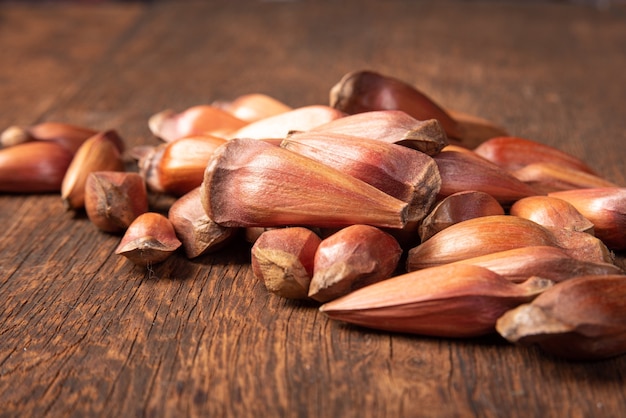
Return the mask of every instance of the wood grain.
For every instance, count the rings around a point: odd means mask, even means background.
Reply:
[[[533,349],[514,347],[495,337],[466,340],[447,340],[376,332],[329,321],[311,304],[287,301],[269,294],[249,269],[249,247],[242,243],[190,262],[181,254],[146,271],[113,254],[120,236],[101,233],[80,213],[65,212],[57,194],[36,196],[0,195],[0,416],[282,416],[288,417],[412,416],[491,417],[508,416],[621,416],[626,410],[625,380],[626,358],[575,363],[552,358]],[[366,67],[408,80],[446,106],[492,120],[517,135],[536,139],[577,155],[612,181],[626,185],[623,104],[626,99],[625,9],[617,6],[604,10],[564,3],[355,1],[340,2],[179,2],[42,5],[1,4],[0,9],[0,93],[0,128],[46,120],[65,121],[101,129],[117,128],[129,146],[159,143],[147,130],[147,117],[166,108],[178,109],[251,92],[265,92],[293,106],[327,102],[329,89],[345,72]],[[168,198],[155,198],[154,205],[166,211]]]

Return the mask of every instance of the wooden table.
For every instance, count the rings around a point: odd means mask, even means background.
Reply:
[[[291,302],[269,294],[250,272],[248,247],[241,245],[190,262],[181,253],[149,272],[112,253],[120,237],[99,232],[83,214],[64,211],[59,195],[0,195],[0,416],[191,416],[328,417],[399,416],[616,417],[626,412],[626,356],[605,361],[576,363],[552,358],[534,349],[515,347],[495,337],[466,340],[448,340],[368,331],[330,321],[311,304]],[[293,106],[327,102],[329,88],[346,72],[367,67],[409,81],[445,106],[487,118],[507,128],[513,134],[539,140],[581,157],[608,179],[625,185],[626,8],[617,6],[600,9],[587,5],[549,2],[431,2],[350,0],[339,2],[169,2],[86,4],[0,4],[0,127],[44,121],[62,121],[100,129],[117,128],[129,146],[158,143],[146,127],[149,115],[166,108],[177,109],[252,92],[267,93]]]

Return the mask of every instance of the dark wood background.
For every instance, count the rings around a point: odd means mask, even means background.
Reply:
[[[148,272],[113,254],[120,237],[99,232],[83,215],[64,211],[59,195],[24,196],[0,194],[0,416],[229,416],[348,417],[352,416],[617,417],[626,413],[625,376],[626,356],[605,361],[574,363],[552,358],[533,349],[514,347],[495,337],[466,340],[447,340],[369,331],[329,321],[312,305],[287,301],[269,294],[250,272],[248,247],[242,245],[189,262],[181,253]],[[613,3],[446,1],[347,1],[293,1],[104,3],[96,5],[45,3],[0,3],[0,127],[44,121],[62,121],[102,129],[116,128],[129,145],[158,144],[146,128],[149,115],[166,108],[179,109],[252,92],[267,93],[293,106],[327,102],[329,88],[347,71],[369,68],[409,81],[445,106],[491,119],[515,134],[544,142],[579,156],[612,181],[625,185],[626,9]],[[153,203],[167,205],[167,199],[157,199]]]

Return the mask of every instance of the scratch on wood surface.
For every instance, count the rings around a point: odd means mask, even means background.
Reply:
[[[113,394],[116,389],[117,384],[120,380],[123,373],[127,367],[134,353],[135,344],[137,343],[139,332],[136,332],[133,338],[132,338],[130,346],[127,353],[125,354],[123,363],[113,378],[109,387],[109,389],[105,398],[104,403],[106,405],[110,404]]]

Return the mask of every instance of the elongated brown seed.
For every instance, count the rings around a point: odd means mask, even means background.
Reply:
[[[112,130],[100,132],[86,140],[80,147],[74,156],[64,176],[61,188],[61,197],[66,209],[80,209],[84,207],[85,199],[85,184],[90,173],[98,171],[124,171],[125,167],[121,155],[121,151],[119,147],[121,142],[120,138],[116,131]]]
[[[538,276],[558,282],[582,275],[600,275],[623,274],[622,269],[612,263],[604,262],[594,262],[577,259],[570,256],[562,249],[551,246],[527,246],[491,253],[481,256],[460,260],[452,264],[471,264],[487,268],[507,279],[516,282],[522,282],[533,276]]]
[[[566,252],[570,256],[581,260],[593,262],[613,262],[613,257],[604,244],[598,239],[586,233],[565,230],[561,228],[546,228],[532,221],[511,215],[495,215],[470,219],[453,225],[432,236],[428,240],[409,250],[407,260],[407,270],[411,271],[453,262],[497,252],[528,246],[551,246],[559,248]]]
[[[457,122],[438,104],[415,87],[402,80],[373,71],[360,70],[345,74],[330,90],[330,105],[346,113],[351,114],[382,110],[401,110],[419,120],[436,119],[441,123],[447,135],[459,139],[464,136]]]
[[[486,141],[474,148],[474,152],[484,158],[509,171],[514,171],[535,163],[548,163],[557,164],[561,166],[568,167],[591,174],[596,174],[594,170],[590,167],[582,160],[574,156],[556,148],[531,139],[511,136],[497,136]]]
[[[592,275],[578,277],[557,284],[540,295],[530,303],[522,305],[506,313],[497,321],[496,328],[499,333],[510,342],[525,345],[536,345],[546,352],[561,357],[578,360],[589,360],[609,358],[626,353],[626,275]]]
[[[19,194],[30,193],[59,192],[66,172],[73,158],[72,153],[59,144],[52,142],[27,142],[0,149],[0,192],[21,193]]]
[[[95,130],[81,126],[59,122],[50,121],[48,122],[43,122],[30,126],[11,126],[4,130],[0,136],[0,144],[4,146],[9,146],[30,141],[48,141],[55,142],[64,147],[73,154],[74,154],[85,140],[97,133]]]
[[[408,204],[394,198],[360,180],[301,155],[265,142],[252,139],[232,139],[217,149],[208,164],[201,190],[203,206],[210,218],[224,226],[288,226],[307,225],[321,227],[341,227],[360,223],[383,227],[402,228],[406,223]]]
[[[140,174],[144,177],[148,187],[152,191],[166,193],[179,197],[200,186],[204,176],[204,171],[208,162],[216,148],[225,143],[225,139],[209,135],[197,135],[177,139],[157,146],[141,157],[138,162]]]
[[[508,135],[505,129],[485,119],[456,110],[447,109],[434,101],[423,92],[407,82],[390,76],[375,72],[362,70],[348,73],[330,89],[330,104],[347,113],[352,114],[376,110],[401,110],[415,118],[421,120],[433,119],[440,121],[448,136],[451,140],[466,147],[472,148],[490,138],[499,136]]]
[[[582,171],[574,168],[568,167],[553,163],[547,163],[533,163],[511,172],[511,174],[524,183],[529,185],[539,193],[544,194],[557,191],[576,189],[608,187],[618,187],[616,184],[599,176]]]
[[[487,160],[468,151],[445,150],[433,157],[437,164],[442,180],[440,196],[442,198],[458,192],[471,190],[484,192],[492,196],[502,205],[509,205],[522,198],[538,194],[533,188],[519,180],[505,170]]]
[[[285,138],[292,131],[306,131],[333,120],[343,117],[344,113],[331,107],[322,105],[309,105],[300,107],[255,121],[239,129],[231,134],[228,138],[252,138],[256,139]]]
[[[430,155],[437,155],[448,143],[448,139],[439,121],[432,119],[421,121],[414,118],[402,111],[396,110],[380,110],[355,114],[336,119],[311,129],[316,132],[328,132],[372,139],[390,143],[394,143],[412,148]]]
[[[626,250],[626,188],[619,187],[615,188],[610,188],[596,188],[565,191],[549,193],[550,196],[565,200],[571,204],[582,214],[594,224],[594,234],[606,244],[609,248],[617,250]]]
[[[398,145],[370,139],[326,132],[305,132],[287,137],[282,143],[282,147],[320,162],[361,180],[394,197],[409,204],[408,221],[419,221],[427,214],[437,197],[441,184],[441,180],[437,166],[433,159],[424,153]]]
[[[445,265],[396,276],[363,288],[321,306],[319,310],[334,319],[370,328],[398,332],[445,337],[470,337],[494,333],[497,319],[505,312],[532,299],[552,285],[551,281],[535,277],[519,284],[507,280],[485,268],[469,265]]]
[[[207,134],[212,134],[216,132],[220,132],[227,135],[246,125],[248,123],[234,116],[230,113],[217,107],[209,105],[194,105],[180,112],[176,112],[170,109],[161,111],[151,116],[148,122],[149,129],[155,136],[167,142],[173,141],[177,139],[189,136]]]

